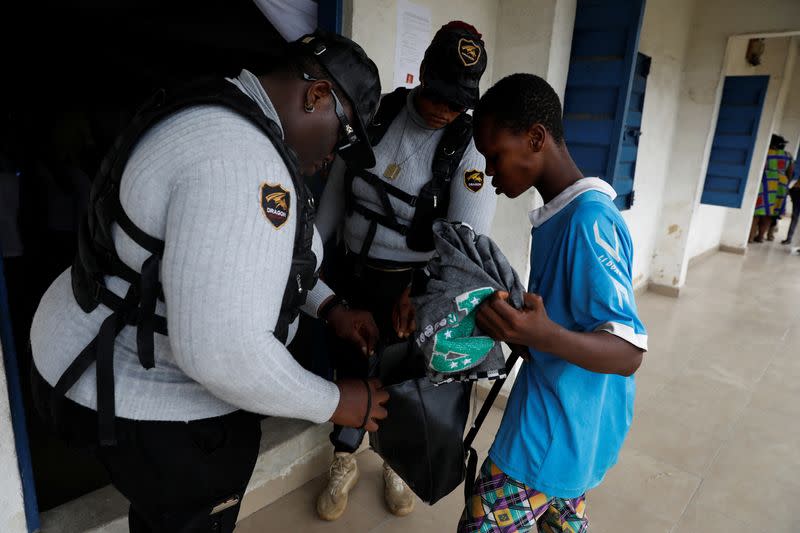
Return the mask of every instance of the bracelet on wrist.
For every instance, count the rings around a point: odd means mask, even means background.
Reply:
[[[342,305],[345,309],[349,309],[349,305],[346,300],[337,295],[335,295],[322,305],[318,311],[318,317],[327,323],[329,317],[331,313],[335,308]]]

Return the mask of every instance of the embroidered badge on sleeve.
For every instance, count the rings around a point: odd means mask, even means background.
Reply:
[[[467,170],[464,174],[464,184],[467,189],[474,193],[476,193],[481,190],[484,184],[485,180],[484,173],[476,169]]]
[[[277,229],[281,228],[289,219],[290,215],[290,192],[285,189],[281,186],[267,183],[263,183],[260,188],[260,203],[262,211],[267,220]]]

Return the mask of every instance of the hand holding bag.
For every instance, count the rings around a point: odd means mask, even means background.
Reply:
[[[370,445],[408,485],[415,494],[431,506],[454,490],[466,479],[465,492],[470,493],[474,482],[477,464],[477,454],[472,446],[474,440],[505,380],[496,380],[466,438],[464,434],[470,409],[470,394],[473,383],[457,381],[436,385],[427,377],[424,358],[415,348],[414,344],[406,342],[389,346],[380,355],[375,374],[382,380],[390,398],[386,406],[390,416],[379,424],[378,431],[370,434]],[[508,361],[508,371],[512,368],[520,354],[514,350]]]

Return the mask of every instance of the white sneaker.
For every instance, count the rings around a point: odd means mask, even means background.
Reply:
[[[390,468],[388,464],[384,463],[383,468],[383,474],[385,485],[384,495],[387,506],[391,513],[397,516],[405,516],[409,514],[413,511],[415,504],[415,495],[402,479]]]
[[[342,452],[337,452],[329,469],[329,482],[318,497],[316,507],[318,515],[322,520],[333,521],[341,517],[347,507],[349,491],[357,484],[359,476],[358,467],[354,454]]]

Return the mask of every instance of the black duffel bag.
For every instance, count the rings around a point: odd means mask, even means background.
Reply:
[[[373,373],[380,378],[389,394],[389,401],[385,404],[390,416],[380,422],[378,431],[370,434],[370,445],[406,483],[419,498],[431,506],[450,493],[466,480],[465,493],[472,489],[478,457],[471,445],[504,381],[496,380],[465,440],[464,436],[470,409],[471,382],[454,382],[436,385],[427,378],[422,354],[416,351],[412,341],[388,346],[380,355]],[[508,361],[508,370],[512,368],[518,357],[514,352]]]

